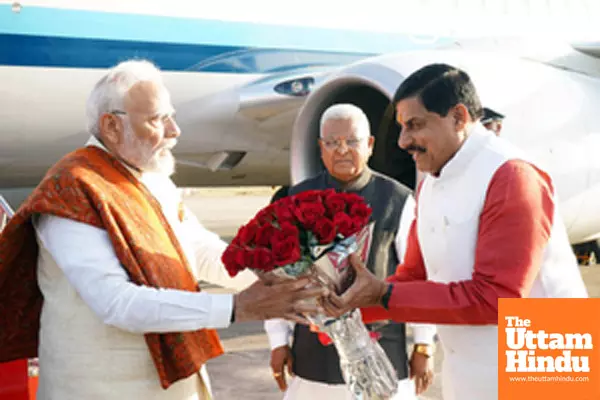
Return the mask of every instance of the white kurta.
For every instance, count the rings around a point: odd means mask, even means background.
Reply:
[[[44,298],[41,319],[39,354],[40,370],[37,400],[113,399],[200,400],[209,397],[210,386],[205,367],[200,370],[203,380],[197,375],[178,381],[165,391],[160,385],[158,375],[143,335],[146,332],[171,332],[229,327],[233,300],[230,294],[211,294],[149,288],[132,284],[118,260],[106,231],[86,224],[52,216],[40,216],[35,222],[40,250],[38,262],[38,282]],[[155,174],[136,175],[156,198],[186,253],[192,271],[197,279],[240,290],[254,282],[256,277],[250,272],[240,274],[234,279],[230,278],[219,260],[226,245],[218,236],[206,230],[187,209],[184,222],[179,221],[178,212],[181,199],[179,191],[167,176]],[[90,143],[101,147],[94,139]]]
[[[471,280],[474,271],[479,222],[489,185],[496,171],[508,160],[517,159],[527,160],[517,149],[478,125],[458,152],[444,168],[439,178],[429,176],[424,180],[418,199],[418,219],[417,225],[418,239],[427,273],[428,280],[446,283]],[[438,325],[438,333],[444,352],[443,376],[444,400],[497,400],[498,337],[496,325],[473,326],[465,325]],[[528,297],[587,297],[587,293],[568,240],[560,215],[556,206],[550,240],[545,249],[542,265]]]

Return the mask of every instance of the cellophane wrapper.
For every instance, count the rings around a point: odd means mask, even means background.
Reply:
[[[342,374],[355,399],[368,400],[382,400],[391,398],[398,389],[398,381],[396,372],[391,362],[377,341],[371,337],[369,332],[362,320],[360,310],[355,309],[336,319],[323,314],[306,315],[307,319],[330,337],[338,352]],[[310,249],[316,261],[306,269],[288,266],[268,272],[256,272],[261,279],[272,282],[309,276],[314,284],[324,286],[341,295],[353,281],[354,271],[348,260],[349,255],[356,252],[361,256],[363,263],[367,261],[371,242],[373,222],[354,235],[347,238],[333,246],[315,246]]]

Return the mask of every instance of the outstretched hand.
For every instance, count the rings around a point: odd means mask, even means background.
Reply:
[[[322,306],[327,315],[334,317],[338,317],[355,308],[372,306],[380,304],[381,300],[387,289],[388,283],[379,279],[368,270],[358,255],[354,253],[349,256],[349,261],[355,271],[355,279],[353,283],[343,294],[339,296],[334,293],[330,292],[329,295],[322,300]]]

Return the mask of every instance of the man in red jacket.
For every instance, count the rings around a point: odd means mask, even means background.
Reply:
[[[331,296],[331,306],[325,306],[332,315],[361,306],[367,320],[387,319],[409,322],[436,323],[444,355],[442,371],[444,400],[497,400],[498,344],[498,298],[547,297],[588,297],[560,215],[557,210],[554,186],[550,176],[509,143],[489,132],[481,125],[482,107],[473,83],[465,72],[445,64],[431,64],[415,72],[400,85],[393,99],[397,121],[402,129],[398,145],[411,154],[418,170],[426,174],[416,196],[416,216],[410,230],[405,258],[394,276],[387,281],[376,279],[355,256],[351,260],[357,271],[355,283],[341,297]]]

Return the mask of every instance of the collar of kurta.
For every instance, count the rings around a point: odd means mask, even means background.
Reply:
[[[473,160],[481,151],[481,150],[489,138],[492,134],[480,124],[475,124],[466,140],[456,153],[446,164],[441,171],[439,177],[435,178],[438,181],[444,181],[455,177],[461,175]]]
[[[370,181],[373,174],[371,170],[366,166],[359,176],[353,180],[348,182],[343,182],[338,180],[328,173],[326,175],[328,186],[333,188],[339,191],[359,191],[365,188]]]

